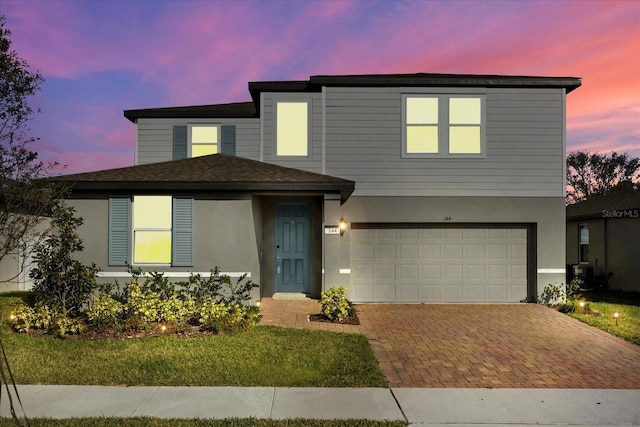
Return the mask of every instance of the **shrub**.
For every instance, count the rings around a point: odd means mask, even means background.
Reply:
[[[538,298],[538,302],[545,305],[550,306],[555,306],[561,303],[566,302],[566,292],[564,284],[548,284]]]
[[[12,323],[12,327],[18,332],[24,333],[28,332],[31,327],[33,327],[33,322],[35,315],[34,309],[26,305],[21,305],[13,311],[12,311],[10,315],[10,319]]]
[[[149,291],[144,292],[138,280],[134,278],[128,284],[126,292],[127,300],[124,306],[127,316],[132,320],[131,325],[136,329],[140,328],[144,329],[149,323],[159,320],[159,315],[158,311],[160,303],[157,293]]]
[[[53,232],[41,243],[34,248],[34,260],[37,266],[29,273],[34,283],[33,289],[36,293],[39,299],[55,310],[61,312],[64,316],[78,314],[96,288],[96,274],[99,270],[96,265],[86,266],[75,259],[73,253],[83,250],[83,244],[77,232],[78,227],[83,223],[83,219],[74,217],[75,210],[60,203],[53,208],[52,217]]]
[[[351,302],[347,298],[346,294],[348,289],[344,287],[333,287],[321,293],[321,314],[328,318],[329,320],[341,322],[348,318],[356,318],[356,313]]]
[[[168,299],[159,301],[158,312],[158,320],[177,323],[182,322],[188,317],[194,315],[196,303],[192,298],[181,299],[175,294],[169,297]]]
[[[237,303],[230,305],[216,301],[212,298],[207,298],[201,303],[199,311],[199,322],[203,329],[219,333],[226,333],[249,329],[256,325],[260,319],[259,310],[256,306],[248,306]]]
[[[121,323],[124,312],[124,305],[108,294],[103,294],[96,298],[90,308],[85,312],[90,323],[99,327],[109,327]]]
[[[33,308],[25,305],[19,307],[11,313],[12,327],[18,332],[25,333],[32,329],[39,329],[54,333],[59,336],[69,333],[79,333],[82,329],[82,324],[76,319],[67,317],[52,310],[43,303],[39,302]]]
[[[54,317],[53,323],[51,328],[56,335],[61,336],[68,334],[75,334],[79,333],[84,329],[82,324],[79,320],[75,318],[71,318],[61,315]]]

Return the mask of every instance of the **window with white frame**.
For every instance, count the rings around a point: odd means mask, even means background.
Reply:
[[[219,152],[219,126],[215,125],[207,125],[195,124],[189,126],[191,157],[197,157],[211,154],[215,154]]]
[[[480,95],[414,95],[403,95],[403,157],[434,157],[447,156],[480,157],[484,155],[484,131],[483,127],[484,119],[484,97]]]
[[[172,252],[172,196],[134,196],[133,201],[133,244],[134,254],[133,259],[135,264],[170,264]]]
[[[579,263],[589,263],[589,224],[580,224],[579,227]]]
[[[282,101],[276,103],[276,156],[308,156],[309,148],[309,103],[306,101]]]

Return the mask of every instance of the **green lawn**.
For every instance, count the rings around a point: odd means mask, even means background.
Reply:
[[[239,418],[215,420],[203,419],[162,419],[142,417],[130,418],[95,418],[51,419],[30,419],[29,422],[32,427],[89,427],[179,427],[242,427],[246,426],[265,427],[402,427],[407,426],[407,422],[401,421],[342,420],[325,420],[303,419],[276,420],[248,418]],[[0,419],[0,427],[16,426],[11,419]]]
[[[600,315],[588,314],[581,314],[579,310],[575,313],[571,313],[570,316],[617,336],[634,343],[640,345],[640,293],[631,293],[609,292],[607,293],[585,295],[585,300],[589,302],[589,307],[591,311],[597,311]],[[617,311],[619,314],[617,325],[613,315]]]
[[[259,326],[248,332],[199,338],[158,337],[123,340],[77,340],[36,337],[10,332],[6,320],[0,329],[7,356],[17,383],[24,384],[130,385],[203,386],[270,386],[293,387],[386,387],[387,384],[366,338],[359,334],[348,334]],[[8,317],[9,306],[20,300],[15,298],[0,297],[0,308],[4,320]]]

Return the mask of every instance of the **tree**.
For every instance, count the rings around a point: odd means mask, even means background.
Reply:
[[[86,266],[74,258],[73,253],[83,251],[83,243],[77,231],[79,227],[83,223],[83,219],[75,216],[75,209],[60,202],[53,208],[52,215],[53,232],[35,247],[35,259],[37,266],[31,270],[30,275],[34,281],[34,291],[49,306],[56,309],[65,317],[71,314],[77,314],[96,288],[96,275],[99,270],[96,265]]]
[[[33,244],[44,237],[46,229],[41,227],[49,213],[53,203],[62,194],[60,185],[55,186],[44,178],[49,177],[54,164],[46,163],[38,160],[38,154],[30,149],[30,145],[39,140],[28,135],[29,131],[28,124],[36,112],[28,103],[28,99],[38,91],[44,80],[38,71],[30,71],[28,64],[11,47],[10,30],[6,28],[6,18],[0,14],[0,260],[8,255],[19,253],[25,254]],[[23,265],[12,278],[2,277],[5,281],[14,279],[22,271]]]
[[[608,154],[590,153],[586,151],[571,152],[567,157],[566,179],[569,187],[567,191],[567,203],[571,204],[585,200],[594,195],[604,195],[611,189],[623,181],[638,181],[640,174],[640,159],[631,157],[626,153],[619,154],[615,152]]]

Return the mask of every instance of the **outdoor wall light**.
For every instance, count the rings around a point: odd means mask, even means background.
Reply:
[[[613,313],[613,316],[615,320],[616,326],[618,326],[618,319],[620,315],[621,314],[617,311]]]
[[[339,223],[339,228],[340,236],[342,237],[344,234],[347,228],[347,224],[345,219],[342,217],[341,216]]]

